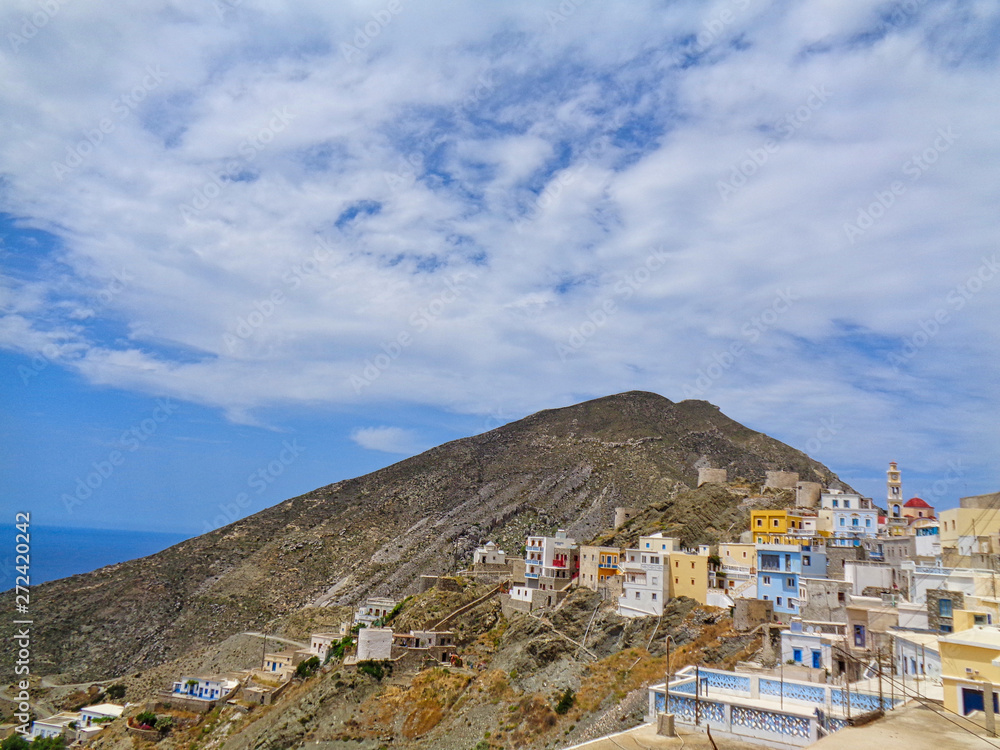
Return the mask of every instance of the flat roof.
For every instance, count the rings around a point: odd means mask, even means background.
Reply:
[[[975,626],[974,628],[944,636],[939,637],[939,643],[951,643],[959,645],[969,645],[973,646],[1000,649],[1000,630],[991,627],[983,626]]]
[[[870,750],[875,747],[881,750],[967,750],[983,750],[995,742],[986,736],[983,726],[954,715],[943,716],[944,707],[937,707],[937,711],[913,700],[902,707],[887,713],[884,718],[861,727],[849,727],[821,739],[808,747],[817,750]]]

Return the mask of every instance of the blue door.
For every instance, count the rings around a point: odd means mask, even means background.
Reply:
[[[963,688],[963,714],[967,715],[973,711],[984,711],[984,695],[982,691],[967,688]]]
[[[812,668],[821,668],[821,652],[813,650],[812,653]]]

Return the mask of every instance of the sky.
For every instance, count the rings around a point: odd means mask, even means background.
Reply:
[[[899,461],[906,494],[949,508],[962,496],[999,490],[1000,247],[997,240],[1000,7],[990,2],[754,2],[405,2],[239,2],[6,0],[0,9],[0,359],[3,513],[29,511],[35,525],[200,533],[330,482],[367,473],[449,440],[483,432],[534,412],[633,389],[711,401],[732,418],[807,452],[864,494],[884,500],[887,462]]]

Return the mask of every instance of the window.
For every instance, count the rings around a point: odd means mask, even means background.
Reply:
[[[854,641],[854,645],[857,647],[865,647],[866,643],[865,625],[857,624],[853,625]]]
[[[939,617],[953,617],[952,599],[943,598],[939,600]]]
[[[764,577],[763,575],[763,581],[762,581],[764,585],[769,585],[771,584],[771,580],[770,576],[765,575]]]
[[[759,528],[760,527],[763,525],[763,520],[759,518],[757,519],[756,520],[756,524]]]
[[[654,576],[651,580],[651,584],[655,586],[656,585],[658,584],[658,578]]]
[[[646,541],[645,546],[647,549],[650,548],[650,543]]]
[[[803,564],[804,566],[808,566],[811,564],[811,560],[810,556],[806,555],[808,556],[803,556]]]
[[[695,584],[695,579],[691,579],[691,585],[694,586]]]
[[[642,563],[646,563],[647,561],[647,557],[644,555],[641,556],[641,561]]]
[[[846,599],[845,592],[841,591],[837,592],[838,604],[844,604],[846,603]]]
[[[679,567],[679,561],[675,561],[675,567]]]
[[[837,499],[833,499],[832,503],[832,507],[834,508],[838,508],[839,506],[839,500]]]
[[[797,663],[801,663],[802,659],[802,648],[793,648],[793,660]]]
[[[845,526],[846,524],[845,520],[842,516],[839,520],[839,525],[841,526]]]
[[[652,601],[656,601],[657,599],[657,595],[655,592],[651,594]]]
[[[778,596],[780,597],[776,597],[776,604],[779,606],[783,605],[782,604],[782,597]]]
[[[635,591],[635,599],[637,599],[637,600],[641,599],[641,593],[637,591],[636,593]]]
[[[693,562],[691,562],[691,568],[694,569],[695,567],[695,563]]]
[[[866,518],[866,522],[865,523],[866,527],[871,527],[871,520],[870,518]]]
[[[650,563],[655,564],[659,564],[661,559],[657,556],[651,556],[650,559]]]
[[[676,578],[675,576],[675,584],[679,584],[679,578]]]
[[[796,586],[795,579],[791,577],[787,577],[785,583],[787,588],[794,589]]]
[[[773,519],[773,525],[774,527],[778,527],[779,525],[779,520],[777,519]]]
[[[852,526],[859,526],[859,519],[857,518],[853,518],[852,521]]]

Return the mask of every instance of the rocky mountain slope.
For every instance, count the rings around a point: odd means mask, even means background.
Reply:
[[[767,470],[797,470],[802,479],[830,483],[838,479],[830,470],[787,445],[740,425],[703,400],[674,403],[653,393],[631,392],[536,414],[483,434],[454,441],[371,474],[326,486],[154,555],[38,586],[31,594],[36,626],[32,667],[36,674],[59,673],[75,680],[102,678],[139,671],[219,642],[236,633],[272,627],[308,604],[350,605],[369,595],[399,595],[415,591],[420,575],[449,572],[468,559],[475,546],[492,538],[565,528],[577,539],[588,540],[611,526],[615,506],[631,506],[655,512],[663,525],[678,524],[685,542],[711,541],[724,531],[706,517],[699,526],[684,527],[691,514],[685,493],[695,486],[698,466],[728,468],[730,477],[759,483]],[[732,510],[740,499],[722,493],[719,511]],[[3,669],[11,668],[9,649],[0,656]],[[11,626],[3,622],[0,635],[6,637]]]

